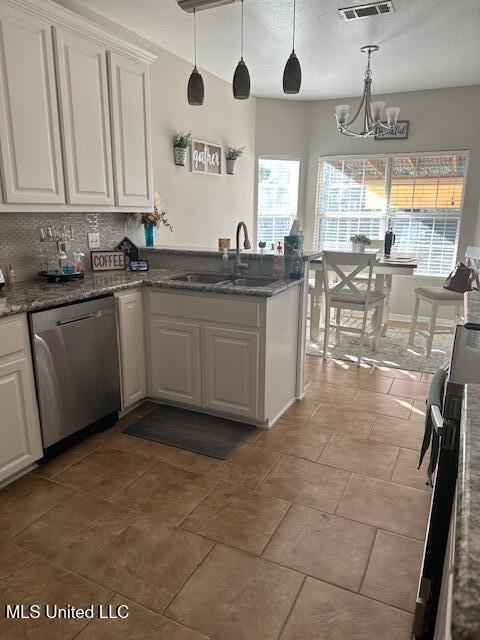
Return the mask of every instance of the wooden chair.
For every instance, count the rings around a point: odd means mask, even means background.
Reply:
[[[449,334],[453,333],[454,329],[437,329],[436,326],[439,308],[449,306],[453,308],[454,316],[454,324],[456,324],[458,316],[463,304],[464,298],[464,294],[448,290],[441,287],[419,287],[415,289],[416,298],[409,338],[409,344],[414,346],[416,333],[426,338],[426,356],[430,357],[432,349],[434,336],[441,334]],[[466,251],[465,258],[466,264],[475,270],[476,274],[477,286],[478,288],[478,275],[480,272],[480,247],[468,247]],[[417,329],[419,309],[421,302],[431,304],[430,313],[429,328],[425,331]]]
[[[365,339],[367,337],[374,337],[374,350],[378,349],[381,338],[383,310],[385,294],[372,290],[373,281],[373,270],[376,260],[376,253],[340,252],[324,251],[322,258],[325,301],[324,344],[323,358],[327,359],[330,329],[335,329],[336,333],[337,345],[340,341],[341,331],[360,335],[360,343],[358,353],[358,362],[360,365]],[[361,327],[341,324],[341,313],[343,309],[361,311],[362,315]],[[369,310],[377,310],[375,326],[367,335],[366,328]],[[355,281],[358,275],[364,271],[368,271],[368,278],[365,285],[360,289]],[[338,277],[338,282],[333,283],[329,282],[329,272],[334,272]],[[334,324],[331,320],[331,309],[336,310],[336,319]]]

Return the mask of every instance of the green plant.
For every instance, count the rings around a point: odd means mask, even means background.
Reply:
[[[225,155],[227,160],[235,160],[239,158],[243,153],[245,147],[238,147],[228,146]]]
[[[178,131],[174,137],[174,147],[182,148],[186,148],[191,144],[191,140],[192,136],[191,132],[186,132]]]
[[[260,241],[259,244],[259,248],[264,249],[266,246],[266,242],[264,241]]]
[[[359,244],[369,246],[372,244],[371,239],[367,236],[363,234],[358,234],[351,237],[350,240],[353,244]]]

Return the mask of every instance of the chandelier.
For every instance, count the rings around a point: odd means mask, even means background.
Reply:
[[[335,113],[338,131],[345,135],[358,138],[366,138],[374,136],[380,137],[387,134],[395,134],[400,110],[398,107],[389,107],[385,109],[385,102],[379,101],[373,101],[372,88],[371,54],[380,48],[376,45],[369,45],[361,48],[362,52],[367,53],[368,59],[364,80],[364,86],[362,98],[359,106],[353,117],[349,121],[350,105],[337,105],[335,108]],[[362,129],[355,132],[352,128],[358,117],[360,120]],[[381,121],[384,110],[386,117],[386,122]]]

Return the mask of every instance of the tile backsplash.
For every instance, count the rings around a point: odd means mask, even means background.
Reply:
[[[126,215],[121,213],[0,213],[0,267],[6,274],[9,263],[13,265],[18,280],[30,279],[38,274],[40,262],[40,252],[49,246],[39,241],[39,228],[64,224],[72,227],[74,238],[70,245],[73,250],[85,253],[84,265],[86,270],[90,269],[89,251],[87,237],[87,232],[98,232],[100,236],[100,247],[107,249],[114,248],[123,238],[127,233]]]

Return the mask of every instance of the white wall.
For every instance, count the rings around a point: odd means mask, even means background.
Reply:
[[[300,159],[298,216],[303,224],[305,215],[305,200],[307,181],[310,103],[289,100],[257,99],[256,120],[256,152],[257,158],[263,156],[272,156]],[[257,195],[257,183],[255,179],[255,206]]]
[[[181,246],[216,246],[218,237],[231,237],[233,242],[237,222],[244,219],[253,231],[254,208],[255,142],[255,97],[245,101],[238,101],[233,98],[231,85],[212,75],[203,72],[206,96],[203,108],[188,105],[186,91],[188,78],[192,69],[191,64],[163,50],[151,68],[151,105],[154,184],[170,214],[170,220],[174,227],[173,235],[166,229],[157,234],[157,243]],[[189,164],[185,167],[176,166],[173,161],[172,139],[176,130],[191,131],[195,138],[220,144],[246,147],[243,155],[237,162],[237,171],[235,176],[226,175],[225,168],[222,176],[204,175],[192,173]]]
[[[388,104],[402,107],[401,118],[410,120],[409,138],[405,140],[382,141],[353,139],[342,135],[335,129],[334,106],[339,103],[358,104],[358,98],[345,98],[329,101],[318,101],[307,103],[289,103],[288,116],[283,101],[257,99],[257,154],[259,150],[258,138],[262,140],[261,149],[268,149],[269,154],[285,153],[284,136],[294,120],[297,108],[297,124],[307,135],[305,156],[307,160],[305,202],[306,221],[305,230],[307,243],[313,240],[313,213],[315,206],[317,161],[320,156],[352,154],[441,151],[460,149],[470,149],[470,158],[459,246],[459,256],[463,256],[466,246],[475,242],[480,245],[479,205],[480,201],[480,128],[476,122],[480,111],[480,86],[392,94],[377,97]],[[438,285],[441,279],[396,277],[392,299],[392,314],[406,314],[413,306],[414,288],[423,284]],[[305,104],[309,112],[305,118]],[[291,145],[298,154],[297,145]],[[304,120],[304,126],[299,125]]]

